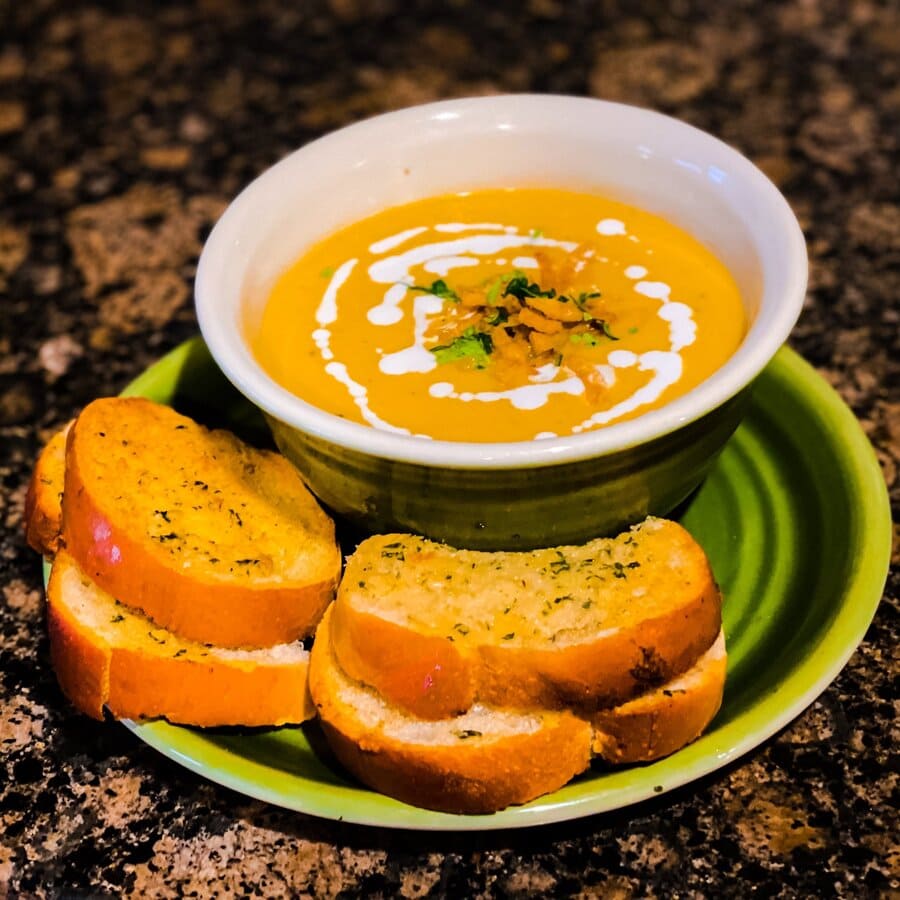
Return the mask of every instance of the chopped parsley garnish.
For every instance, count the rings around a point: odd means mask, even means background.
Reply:
[[[597,327],[599,327],[606,337],[614,341],[618,341],[619,337],[612,333],[608,324],[605,320],[596,320],[595,318],[594,322]]]
[[[517,273],[508,281],[504,290],[502,296],[512,296],[520,301],[524,301],[529,298],[542,297],[551,299],[556,297],[556,291],[552,288],[543,291],[538,284],[530,281],[524,273]]]
[[[501,275],[492,281],[485,294],[487,303],[492,306],[496,303],[500,295],[500,291],[516,273],[505,275]]]
[[[591,301],[602,296],[595,286],[578,292],[560,293],[556,287],[544,286],[530,274],[518,268],[489,276],[476,286],[457,285],[453,287],[442,277],[429,284],[411,284],[399,281],[406,289],[431,295],[453,303],[455,308],[444,305],[442,319],[430,326],[425,335],[440,343],[428,348],[439,365],[460,361],[475,369],[486,369],[490,364],[513,372],[524,363],[535,371],[548,364],[562,370],[576,345],[593,348],[602,345],[605,339],[618,340],[597,308],[592,308]],[[537,228],[529,232],[534,238],[542,234]],[[577,367],[581,362],[573,352],[573,362]]]
[[[469,327],[463,333],[448,344],[430,348],[437,361],[441,365],[458,360],[471,359],[477,368],[485,368],[493,351],[493,342],[489,334],[482,332],[477,332],[473,327]]]
[[[444,300],[449,300],[455,303],[461,302],[458,294],[451,288],[447,284],[443,279],[437,279],[429,286],[423,286],[415,285],[409,286],[409,290],[430,294]]]

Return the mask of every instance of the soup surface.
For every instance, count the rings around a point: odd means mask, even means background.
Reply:
[[[467,192],[430,198],[388,209],[334,233],[311,248],[277,280],[259,322],[248,324],[253,351],[274,380],[315,406],[376,428],[437,439],[476,441],[510,441],[570,435],[632,418],[662,405],[700,383],[728,359],[745,335],[746,319],[737,286],[726,268],[695,239],[661,218],[602,197],[554,189],[526,188]]]

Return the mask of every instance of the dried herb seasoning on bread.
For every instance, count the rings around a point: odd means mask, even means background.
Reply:
[[[615,539],[599,539],[583,545],[511,553],[458,550],[411,535],[378,535],[364,541],[348,561],[335,604],[333,628],[336,658],[349,676],[370,685],[410,713],[429,719],[460,713],[477,701],[504,707],[581,708],[588,711],[616,705],[661,684],[689,669],[714,641],[721,627],[721,598],[704,553],[687,532],[673,521],[650,519]]]
[[[461,714],[423,720],[394,704],[373,688],[351,678],[342,668],[334,651],[336,605],[330,607],[320,625],[310,660],[310,689],[326,738],[338,759],[362,782],[381,792],[417,806],[457,813],[486,813],[527,801],[562,787],[597,758],[616,764],[650,761],[669,754],[698,737],[714,717],[721,703],[725,678],[725,646],[722,632],[688,672],[623,704],[586,715],[567,709],[506,709],[477,702]]]
[[[522,713],[477,706],[458,717],[432,721],[418,719],[393,706],[374,690],[351,680],[336,661],[331,646],[331,609],[320,624],[310,663],[310,688],[326,737],[339,760],[369,787],[414,805],[454,813],[486,813],[524,802],[561,787],[591,764],[591,726],[567,711],[538,710]]]
[[[341,564],[332,524],[288,462],[276,454],[248,447],[227,432],[209,430],[150,400],[116,398],[90,404],[69,429],[56,435],[38,459],[26,503],[26,531],[32,547],[55,557],[47,594],[51,659],[63,692],[87,715],[150,718],[201,726],[272,726],[301,722],[316,714],[336,757],[365,784],[408,803],[448,812],[487,813],[555,791],[598,759],[615,765],[649,761],[669,754],[698,737],[719,710],[727,671],[720,596],[704,553],[681,526],[652,518],[616,538],[522,553],[459,551],[414,535],[378,535],[363,541],[349,560],[335,603],[330,605]],[[311,654],[295,638],[313,633],[319,623]]]
[[[303,722],[315,714],[307,688],[309,654],[300,642],[250,650],[227,649],[183,639],[121,603],[88,578],[64,549],[55,558],[48,587],[48,626],[52,664],[63,692],[83,713],[102,720],[104,706],[117,718],[145,718],[164,717],[175,723],[203,726],[241,725],[256,726]]]
[[[110,398],[94,401],[79,415],[68,436],[61,528],[66,547],[85,573],[101,587],[183,637],[227,647],[264,647],[310,635],[333,594],[341,564],[332,522],[306,488],[294,466],[277,453],[251,448],[228,432],[208,430],[171,409],[142,398]]]

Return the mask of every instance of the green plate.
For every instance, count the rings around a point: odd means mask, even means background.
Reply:
[[[705,548],[725,596],[724,621],[729,653],[728,676],[723,707],[704,737],[677,753],[653,764],[617,769],[596,766],[554,794],[489,816],[459,816],[421,810],[377,794],[349,779],[329,757],[316,725],[249,731],[192,729],[160,721],[124,723],[143,741],[194,772],[247,795],[307,814],[364,824],[413,829],[468,830],[522,827],[576,818],[626,806],[670,790],[716,770],[760,744],[805,709],[836,676],[862,638],[880,600],[889,561],[891,521],[885,485],[873,451],[850,410],[805,361],[785,347],[759,378],[749,413],[706,480],[679,517]],[[209,424],[226,425],[249,437],[265,435],[262,420],[222,377],[199,338],[183,344],[140,376],[124,391],[171,404]]]

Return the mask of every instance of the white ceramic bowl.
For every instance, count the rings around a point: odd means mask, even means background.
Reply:
[[[202,253],[196,280],[196,306],[202,334],[222,371],[268,418],[280,448],[298,465],[312,487],[330,506],[372,528],[414,530],[459,543],[483,546],[551,544],[615,529],[648,513],[665,514],[697,485],[740,418],[745,392],[787,337],[801,310],[807,279],[807,253],[799,224],[779,191],[751,162],[727,145],[692,126],[647,110],[592,99],[544,95],[511,95],[439,102],[390,113],[347,127],[302,147],[259,176],[230,205],[213,230]],[[241,327],[246,313],[260,310],[276,278],[314,242],[341,227],[386,207],[454,190],[537,184],[596,192],[658,214],[691,233],[714,252],[731,271],[741,291],[751,326],[737,353],[708,380],[681,397],[638,418],[582,434],[548,440],[501,443],[434,441],[371,429],[309,405],[274,382],[253,357]],[[584,507],[569,527],[559,522]]]

